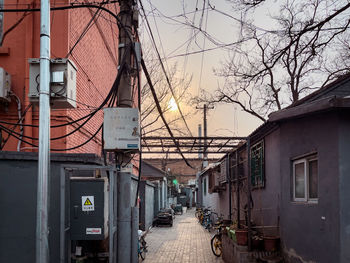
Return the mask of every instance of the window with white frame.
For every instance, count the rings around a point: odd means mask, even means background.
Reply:
[[[315,155],[301,159],[295,160],[293,162],[293,201],[310,202],[317,202],[318,198],[318,161],[317,156]]]

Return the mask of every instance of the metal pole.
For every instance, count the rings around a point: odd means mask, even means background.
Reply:
[[[199,145],[201,145],[201,141],[202,133],[201,124],[198,124],[198,133],[199,141]],[[201,159],[202,158],[202,154],[200,153],[198,153],[198,158]],[[200,149],[201,151],[201,148]]]
[[[248,171],[247,176],[248,196],[247,200],[248,200],[247,210],[248,208],[248,249],[250,252],[252,248],[251,243],[251,175],[250,170],[251,166],[250,161],[251,156],[250,155],[250,138],[248,138],[247,141],[247,163]]]
[[[132,212],[132,221],[131,240],[131,263],[137,263],[138,261],[138,238],[139,220],[139,214],[138,207],[132,207],[131,214]]]
[[[66,248],[65,228],[65,221],[66,215],[65,210],[66,196],[66,171],[64,167],[61,167],[60,176],[60,263],[64,263],[65,261],[65,255],[66,251],[65,246]]]
[[[207,155],[208,157],[207,152],[207,106],[208,105],[204,104],[204,109],[203,107],[204,113],[204,121],[203,119],[204,123],[203,125],[204,127],[204,162],[208,161],[207,160]],[[206,165],[208,165],[207,163]]]
[[[239,230],[240,228],[240,181],[238,171],[239,173],[239,159],[238,150],[236,150],[236,165],[235,169],[236,173],[236,181],[237,201],[237,226]]]
[[[131,178],[130,173],[118,172],[118,176],[117,187],[118,190],[117,195],[118,195],[117,202],[117,229],[118,227],[117,236],[117,263],[131,263],[131,201]]]
[[[121,60],[125,55],[125,61],[127,65],[131,66],[131,55],[130,48],[132,44],[131,40],[130,40],[129,36],[132,36],[132,16],[130,15],[133,0],[120,0],[120,12],[119,14],[122,26],[119,32],[119,66],[121,66]],[[118,107],[132,107],[132,94],[131,77],[128,72],[124,72],[120,83],[120,87],[118,91]]]
[[[204,113],[203,120],[204,138],[204,148],[203,153],[204,151],[203,158],[204,156],[203,164],[203,168],[205,168],[208,164],[207,155],[208,157],[207,150],[207,110],[210,109],[214,109],[214,107],[212,105],[211,107],[204,103],[203,108],[201,108],[197,106],[196,109],[203,109]]]
[[[227,179],[229,186],[229,219],[232,220],[232,189],[231,170],[230,159],[230,155],[228,154],[227,153],[226,166]]]
[[[117,181],[118,188],[117,219],[117,225],[118,229],[117,234],[117,263],[131,263],[131,237],[132,233],[131,226],[131,201],[130,197],[131,185],[131,174],[127,173],[118,172],[118,183]],[[133,45],[131,37],[132,35],[132,12],[133,0],[119,0],[120,10],[119,14],[121,25],[119,32],[119,65],[120,67],[123,59],[128,67],[131,67],[131,45]],[[130,72],[124,72],[121,79],[117,97],[118,98],[117,103],[118,107],[124,107],[131,108],[133,104],[132,97],[132,81]],[[123,153],[119,153],[117,157],[119,163],[128,162],[130,158],[130,154]]]
[[[114,263],[116,262],[115,251],[115,233],[116,229],[115,220],[115,208],[117,205],[115,202],[115,195],[116,189],[115,185],[116,183],[115,172],[112,168],[109,171],[109,222],[109,263]]]
[[[36,263],[45,263],[49,262],[48,226],[49,202],[48,186],[49,174],[49,166],[50,158],[49,154],[50,150],[50,0],[41,0],[40,41],[40,74],[39,119],[39,146],[38,169],[37,209],[36,234]]]

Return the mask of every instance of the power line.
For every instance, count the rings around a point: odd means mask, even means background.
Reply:
[[[116,80],[113,85],[111,90],[106,98],[100,106],[91,113],[83,117],[68,123],[57,125],[51,126],[51,128],[61,127],[72,124],[84,119],[89,118],[81,124],[72,132],[63,136],[58,137],[54,138],[51,138],[51,140],[55,140],[63,138],[68,136],[75,132],[84,126],[86,122],[90,120],[94,114],[95,115],[109,100],[109,106],[111,106],[115,103],[121,75],[125,67],[125,62],[124,58],[122,59],[123,63],[118,73]],[[118,17],[113,13],[109,10],[103,7],[94,5],[84,4],[85,5],[73,6],[67,6],[56,8],[51,8],[51,10],[64,10],[69,9],[90,7],[104,10],[115,18],[117,19],[118,25],[124,28],[120,22]],[[88,140],[81,144],[70,148],[60,149],[50,149],[53,151],[67,151],[75,149],[81,147],[86,144],[94,138],[99,132],[102,129],[103,125],[102,123],[98,130]],[[19,134],[3,126],[3,128],[9,135],[14,137],[34,147],[38,147],[35,144],[28,142],[17,136]],[[1,12],[26,12],[22,9],[4,9],[0,11]],[[26,11],[40,11],[40,9],[35,8],[33,9],[26,9]],[[132,49],[136,57],[136,52],[133,45]],[[28,136],[23,136],[31,139],[37,139],[32,137]],[[138,77],[138,85],[140,88],[140,80]],[[37,127],[36,125],[24,125],[27,126],[32,126]],[[128,36],[131,40],[131,37],[128,33]]]
[[[92,140],[99,132],[102,129],[103,125],[102,123],[101,125],[95,133],[87,140],[79,145],[70,148],[58,149],[51,149],[51,151],[68,151],[73,150],[79,148],[83,146]],[[17,134],[16,132],[12,131],[9,129],[5,128],[5,130],[3,130],[11,136],[23,142],[36,148],[38,148],[38,146],[25,140],[20,138],[19,136],[13,134]],[[22,136],[25,137],[29,137],[27,136]],[[2,128],[4,128],[3,126]]]
[[[253,38],[246,38],[248,39],[243,39],[236,42],[234,42],[218,46],[210,48],[199,50],[196,51],[183,53],[167,57],[162,59],[167,59],[167,60],[175,58],[181,57],[198,54],[202,53],[219,49],[232,46],[241,44],[252,39]]]
[[[116,96],[118,90],[121,77],[123,72],[125,68],[125,63],[124,63],[121,68],[111,90],[114,93],[110,93],[107,97],[105,101],[105,105],[110,98],[112,98],[111,99],[108,106],[112,106],[115,102]],[[96,109],[93,114],[86,115],[89,117],[83,122],[84,123],[79,124],[77,128],[76,128],[72,131],[68,133],[58,137],[50,138],[51,141],[58,140],[62,139],[69,136],[73,134],[79,130],[94,116],[97,111]],[[1,128],[8,132],[12,132],[8,134],[14,135],[13,134],[19,135],[21,134],[17,132],[12,129],[12,130],[9,129],[2,125],[0,125]],[[25,138],[27,138],[33,140],[37,140],[39,139],[34,137],[23,135],[21,135]],[[59,127],[67,125],[68,124],[63,124],[59,125],[51,126],[52,127]],[[99,111],[102,108],[103,104],[99,107]],[[77,121],[74,121],[70,123],[74,123]],[[22,125],[25,126],[29,126],[27,125]]]
[[[199,80],[198,91],[198,95],[199,95],[201,87],[202,76],[203,70],[204,58],[204,54],[206,53],[202,52],[201,62],[200,73]],[[205,31],[207,31],[208,14],[208,10],[207,10],[205,26]],[[203,43],[203,48],[201,49],[205,49],[206,39],[204,36]],[[206,1],[204,0],[204,6],[203,10],[204,10]],[[204,14],[204,11],[203,12]]]
[[[14,124],[14,128],[13,126],[11,130],[14,130],[19,124],[23,127],[24,126],[23,123],[21,123],[25,118],[25,116],[28,111],[32,106],[34,104],[29,104],[24,110],[22,114],[22,118],[17,121],[19,122],[15,123]],[[2,142],[0,144],[0,149],[3,149],[4,148],[6,144],[9,139],[10,135],[8,134],[7,138]]]
[[[189,163],[183,154],[178,143],[175,139],[173,134],[164,116],[162,111],[153,85],[149,74],[144,61],[145,60],[141,59],[141,65],[147,80],[148,84],[149,84],[152,95],[156,104],[156,107],[161,118],[168,132],[177,148],[179,153],[185,162],[189,167],[193,168]]]
[[[158,57],[162,70],[165,76],[170,89],[173,97],[176,103],[180,114],[185,124],[187,129],[191,135],[192,137],[192,134],[186,121],[184,116],[182,112],[177,98],[170,82],[169,78],[167,74],[162,60],[158,49],[149,23],[147,17],[141,0],[139,0],[142,11],[143,11],[147,26],[149,29],[149,33],[150,31],[152,41]]]
[[[89,4],[85,4],[73,5],[69,6],[55,7],[51,8],[51,11],[62,10],[81,8],[90,8],[88,7],[94,8],[105,11],[114,17],[117,21],[119,26],[123,27],[117,15],[116,15],[111,11],[102,6],[105,4],[116,3],[119,1],[108,1],[106,2],[101,2],[100,1],[99,6]],[[72,124],[80,121],[92,115],[92,116],[98,111],[106,104],[113,93],[113,87],[115,88],[116,81],[111,89],[111,90],[107,97],[97,109],[93,112],[89,114],[71,122],[59,125],[50,126],[52,127],[50,128],[55,128],[64,126]],[[30,11],[35,12],[41,10],[38,8],[29,8],[25,9],[0,9],[0,12],[26,12]],[[37,125],[22,124],[25,126],[38,127]],[[136,50],[135,52],[133,45],[132,48],[136,56]],[[8,124],[12,124],[14,123],[2,122]],[[116,82],[118,81],[118,77],[117,76]],[[138,81],[138,82],[140,86],[140,81]],[[130,36],[127,37],[131,38]]]
[[[95,13],[91,18],[78,38],[75,43],[71,48],[65,57],[66,59],[70,55],[78,44],[83,38],[90,29],[95,22],[97,21],[98,17],[96,19],[96,17],[101,10],[102,9],[97,9]],[[91,23],[94,22],[93,24]]]

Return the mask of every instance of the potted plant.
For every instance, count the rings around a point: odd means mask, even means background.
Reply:
[[[237,239],[237,244],[242,246],[246,246],[248,242],[248,230],[246,229],[237,229],[236,231],[235,229],[236,241]]]
[[[255,234],[254,236],[253,234],[252,241],[252,245],[253,249],[259,250],[263,249],[264,246],[263,237],[262,237],[257,234]]]
[[[279,248],[280,238],[276,236],[265,236],[263,237],[264,243],[264,247],[265,251],[272,252],[277,251]]]

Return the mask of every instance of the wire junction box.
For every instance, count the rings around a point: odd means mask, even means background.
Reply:
[[[120,151],[127,150],[136,151],[140,150],[140,119],[139,110],[136,108],[116,108],[104,108],[104,124],[103,131],[104,145],[104,149],[108,151]]]
[[[11,77],[9,73],[7,73],[4,69],[0,67],[0,101],[10,102],[11,81]]]
[[[65,58],[60,59],[51,59],[50,66],[50,102],[53,108],[76,108],[76,73],[77,69],[73,62]],[[40,59],[36,58],[32,58],[28,60],[30,68],[29,69],[29,94],[28,94],[30,102],[39,102],[40,80]]]

